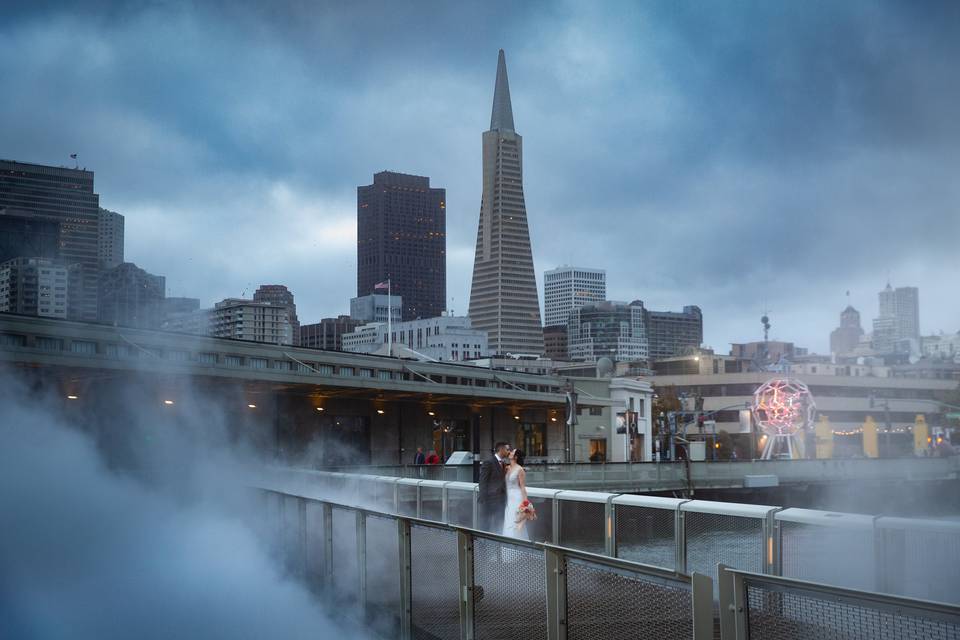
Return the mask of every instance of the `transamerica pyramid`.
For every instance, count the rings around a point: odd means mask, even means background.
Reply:
[[[490,351],[498,354],[544,354],[543,334],[522,181],[522,138],[514,129],[514,125],[504,53],[501,49],[499,54],[490,129],[482,134],[483,188],[469,311],[472,327],[488,331]]]

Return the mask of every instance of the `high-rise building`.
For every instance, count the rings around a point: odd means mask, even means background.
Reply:
[[[883,291],[878,293],[879,305],[879,317],[874,320],[874,335],[879,329],[881,336],[874,338],[874,349],[882,353],[888,352],[894,346],[887,343],[890,335],[894,343],[910,340],[915,341],[918,349],[920,333],[919,320],[919,291],[917,287],[899,287],[895,289],[888,283]]]
[[[645,310],[640,300],[630,303],[607,301],[596,303],[590,303],[570,311],[567,329],[568,333],[568,350],[570,359],[579,361],[594,362],[606,356],[615,362],[647,361],[648,349],[645,327]]]
[[[124,215],[102,208],[98,208],[98,258],[101,269],[109,269],[115,267],[124,262]]]
[[[376,285],[389,280],[392,294],[403,297],[402,319],[407,320],[440,316],[446,307],[446,193],[443,188],[431,188],[427,177],[384,171],[374,175],[373,184],[358,187],[357,245],[358,249],[357,297],[373,294]]]
[[[601,302],[606,300],[605,270],[566,266],[544,272],[544,326],[566,325],[571,311],[591,302]]]
[[[29,257],[15,257],[0,264],[0,312],[13,313],[67,319],[68,303],[69,273],[68,267],[53,260]]]
[[[482,197],[469,309],[469,315],[474,327],[488,332],[490,349],[496,354],[543,354],[544,346],[538,295],[523,188],[522,161],[522,137],[515,131],[504,52],[500,50],[499,54],[490,129],[482,135],[483,176]]]
[[[77,288],[70,296],[76,303],[68,305],[68,317],[80,320],[95,321],[98,314],[97,296],[99,276],[98,231],[99,196],[94,191],[94,175],[92,171],[0,160],[0,206],[17,210],[17,214],[57,222],[60,229],[60,260],[67,265],[79,265],[76,272]]]
[[[342,351],[342,336],[351,332],[364,323],[347,315],[341,315],[334,318],[324,318],[320,322],[302,325],[300,331],[301,347],[337,351]]]
[[[648,343],[649,357],[651,361],[661,358],[665,358],[682,355],[686,349],[699,347],[703,340],[703,321],[702,312],[698,306],[684,306],[682,312],[672,312],[646,311],[645,324]]]
[[[845,309],[841,314],[840,326],[831,332],[830,339],[830,345],[831,353],[836,354],[845,354],[853,352],[857,347],[864,332],[861,325],[860,314],[856,309],[849,305]]]
[[[283,285],[261,285],[255,292],[253,296],[253,302],[267,302],[274,306],[285,306],[288,311],[288,320],[291,326],[292,334],[292,341],[290,344],[299,345],[299,322],[296,311],[296,307],[293,294]]]
[[[252,300],[229,298],[215,304],[211,313],[210,328],[210,336],[276,344],[292,344],[293,332],[289,317],[289,308],[286,304],[274,305],[269,302],[256,302]]]
[[[0,206],[0,262],[20,257],[32,257],[56,260],[60,258],[60,225],[57,221],[35,216],[31,212]]]
[[[568,359],[568,331],[566,323],[562,325],[553,325],[544,327],[543,333],[544,337],[545,353],[546,358],[555,361],[564,361]]]
[[[131,263],[122,263],[118,266],[103,271],[100,277],[98,299],[99,308],[98,317],[100,321],[119,326],[153,329],[159,328],[163,322],[165,291],[165,277],[151,274]]]
[[[390,296],[382,294],[372,294],[353,298],[350,303],[350,317],[365,323],[376,322],[388,323],[388,308],[390,321],[395,323],[402,321],[402,311],[403,301],[401,296]]]

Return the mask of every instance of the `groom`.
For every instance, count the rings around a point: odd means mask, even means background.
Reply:
[[[507,442],[497,442],[494,448],[494,454],[482,462],[480,467],[478,489],[478,525],[480,529],[500,534],[502,531],[506,500],[505,467],[508,461],[510,448]]]

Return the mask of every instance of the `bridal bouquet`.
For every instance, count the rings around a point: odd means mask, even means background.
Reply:
[[[524,500],[519,506],[516,513],[515,520],[516,529],[522,529],[526,521],[536,520],[537,516],[535,509],[531,502],[528,500]]]

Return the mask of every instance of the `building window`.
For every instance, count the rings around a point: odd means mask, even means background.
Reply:
[[[386,371],[380,370],[381,371],[377,371],[377,378],[381,380],[391,380],[392,376],[390,371]]]
[[[243,357],[239,356],[232,355],[228,355],[224,357],[224,364],[230,366],[239,367],[243,365]]]
[[[354,368],[346,366],[340,366],[338,369],[338,375],[346,377],[354,376]]]
[[[16,334],[0,334],[0,346],[9,347],[21,347],[25,345],[25,336]]]
[[[217,361],[217,355],[213,353],[202,352],[197,354],[197,362],[201,364],[208,364],[215,365]]]
[[[334,372],[333,365],[317,365],[315,368],[320,375],[332,376]]]
[[[87,341],[78,341],[74,340],[71,345],[71,350],[73,353],[84,354],[96,354],[96,343]]]
[[[62,339],[49,337],[37,337],[35,340],[35,346],[39,349],[53,351],[61,351],[63,348],[63,343]]]
[[[589,415],[594,416],[601,416],[602,414],[603,408],[601,407],[600,407],[593,406],[589,407]]]
[[[249,367],[256,369],[263,369],[267,368],[268,362],[267,358],[249,358]]]
[[[524,422],[517,425],[515,437],[516,446],[524,451],[527,456],[543,457],[547,456],[546,428],[546,424],[542,423],[528,423]]]

